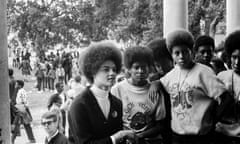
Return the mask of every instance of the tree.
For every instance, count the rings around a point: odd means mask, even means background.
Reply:
[[[203,34],[209,35],[209,34],[210,26],[211,24],[211,32],[212,32],[216,29],[216,25],[217,25],[219,21],[224,21],[225,10],[226,4],[225,5],[225,0],[192,0],[190,1],[189,2],[189,28],[193,35],[196,37],[199,35],[200,35],[201,30],[200,26],[200,22],[201,20],[203,21],[205,25],[202,30],[205,33]],[[212,36],[214,36],[213,33],[210,34]]]

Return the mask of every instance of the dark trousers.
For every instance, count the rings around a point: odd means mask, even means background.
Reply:
[[[174,133],[172,135],[172,144],[214,144],[214,138],[213,134],[205,135],[181,135]]]
[[[50,78],[49,76],[48,81],[48,86],[49,90],[54,90],[54,80],[55,82],[54,78]]]
[[[48,88],[48,77],[45,76],[43,79],[43,85],[44,89],[47,88]]]
[[[215,144],[240,144],[240,137],[235,137],[229,136],[216,132],[214,138],[215,136]]]
[[[64,76],[65,84],[67,84],[67,82],[71,79],[72,75],[71,68],[70,70],[66,70],[65,73],[65,78]]]
[[[37,87],[39,92],[41,89],[42,87],[44,91],[43,80],[43,78],[37,77]]]
[[[32,128],[30,124],[23,124],[24,126],[25,131],[30,142],[31,141],[35,141],[35,139],[33,133]],[[19,136],[19,134],[15,133],[14,134],[13,132],[12,136],[11,140],[12,138],[12,142],[13,144],[17,136]],[[20,125],[17,125],[15,126],[19,128],[16,128],[20,130]]]
[[[24,124],[24,127],[27,134],[29,140],[35,140],[33,133],[32,128],[30,124]]]

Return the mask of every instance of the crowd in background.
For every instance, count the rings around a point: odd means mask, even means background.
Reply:
[[[45,143],[59,143],[84,144],[96,143],[113,144],[125,143],[132,144],[235,144],[240,143],[240,121],[239,117],[240,99],[240,30],[236,30],[226,38],[224,48],[220,56],[216,53],[214,39],[209,36],[205,35],[200,36],[194,39],[191,33],[185,30],[177,30],[170,33],[164,38],[157,38],[151,41],[145,46],[133,46],[127,49],[122,53],[111,41],[103,41],[90,45],[82,55],[69,53],[58,54],[51,53],[47,56],[42,56],[37,60],[35,74],[37,81],[36,87],[40,93],[48,89],[55,92],[50,98],[48,102],[48,111],[42,117],[41,122],[48,134]],[[26,99],[24,102],[24,97],[20,100],[20,90],[14,94],[10,94],[13,103],[11,108],[14,112],[12,122],[16,130],[17,124],[24,113],[29,116],[31,122],[31,115],[28,109]],[[22,70],[22,74],[28,76],[33,69],[30,64],[29,56],[26,52],[21,61],[15,59],[12,64]],[[16,109],[20,109],[17,104],[24,104],[25,108],[25,112],[19,114]],[[30,131],[29,140],[34,142],[35,140]],[[23,89],[24,82],[15,81]],[[27,132],[29,123],[24,125]],[[85,84],[84,79],[88,81],[87,85]],[[63,88],[68,85],[68,90]]]

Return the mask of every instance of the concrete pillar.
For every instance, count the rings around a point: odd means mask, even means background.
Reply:
[[[163,3],[163,16],[164,14],[163,21],[163,27],[164,31],[163,33],[164,37],[170,32],[174,30],[182,28],[183,29],[188,29],[188,0],[164,0]]]
[[[0,144],[10,144],[10,109],[9,92],[8,87],[9,89],[8,78],[8,59],[7,36],[7,23],[6,16],[7,0],[1,0],[0,3],[0,83],[1,81],[0,86]]]
[[[226,0],[226,30],[227,34],[228,34],[237,28],[240,28],[240,0]]]

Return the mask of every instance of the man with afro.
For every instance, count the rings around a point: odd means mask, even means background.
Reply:
[[[213,56],[213,52],[215,47],[214,40],[214,39],[209,36],[205,35],[202,35],[198,37],[197,38],[195,42],[194,48],[195,58],[195,62],[198,62],[208,66],[212,68],[212,65],[210,63]]]
[[[190,32],[180,29],[182,30],[176,30],[172,32],[167,35],[166,40],[167,46],[176,64],[176,66],[168,73],[160,79],[164,87],[170,95],[171,103],[171,111],[172,117],[171,122],[171,126],[173,134],[172,139],[173,143],[180,144],[208,144],[214,141],[214,136],[212,135],[215,125],[215,120],[220,118],[227,106],[229,106],[231,102],[231,97],[229,93],[226,89],[224,85],[217,77],[213,71],[208,67],[204,65],[197,63],[193,61],[192,53],[193,49],[194,41],[192,34]]]

